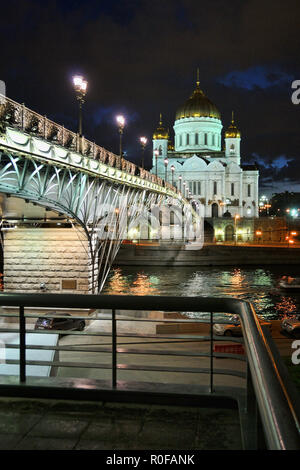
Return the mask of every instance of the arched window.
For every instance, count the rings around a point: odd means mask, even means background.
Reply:
[[[175,216],[174,218],[174,211],[171,211],[170,214],[170,225],[174,225],[175,221],[174,223]]]
[[[216,195],[217,193],[217,183],[218,182],[214,181],[213,186],[213,195]]]

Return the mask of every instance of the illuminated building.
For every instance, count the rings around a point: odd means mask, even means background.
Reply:
[[[199,76],[198,72],[196,87],[189,99],[177,109],[173,128],[175,134],[174,145],[170,139],[169,133],[163,122],[161,114],[158,126],[153,135],[153,167],[151,172],[173,184],[189,199],[194,198],[200,201],[204,208],[204,214],[206,218],[219,218],[224,216],[233,217],[237,215],[244,218],[253,218],[258,217],[258,184],[259,172],[255,165],[241,165],[240,143],[242,134],[235,124],[233,113],[231,123],[225,132],[224,149],[222,149],[222,131],[223,127],[219,110],[206,96],[200,87]]]

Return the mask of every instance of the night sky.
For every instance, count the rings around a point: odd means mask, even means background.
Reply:
[[[139,136],[146,135],[150,142],[146,151],[146,163],[151,166],[152,135],[162,112],[164,124],[172,130],[176,110],[191,94],[195,86],[197,66],[200,70],[200,86],[221,112],[224,132],[230,122],[232,109],[235,113],[236,122],[242,133],[241,151],[243,163],[258,163],[260,167],[260,182],[261,192],[271,193],[286,190],[300,191],[300,105],[294,105],[291,100],[293,80],[300,80],[300,0],[162,0],[58,1],[12,0],[1,4],[1,79],[5,81],[7,96],[75,131],[77,130],[77,106],[72,87],[72,75],[82,73],[89,82],[87,100],[84,110],[84,136],[117,153],[118,149],[118,133],[114,116],[123,112],[128,122],[124,134],[124,149],[129,160],[140,163]]]

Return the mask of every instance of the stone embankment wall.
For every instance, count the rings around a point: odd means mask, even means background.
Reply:
[[[192,266],[245,265],[300,264],[300,248],[277,246],[267,246],[219,245],[209,244],[200,249],[190,249],[189,245],[161,243],[154,245],[135,245],[125,244],[121,246],[114,263],[115,265],[150,266]]]
[[[87,240],[78,232],[73,229],[63,228],[38,228],[28,229],[16,228],[18,229],[6,231],[4,237],[4,292],[23,292],[28,293],[32,292],[59,293],[75,293],[86,294],[91,292],[91,265],[89,261]]]

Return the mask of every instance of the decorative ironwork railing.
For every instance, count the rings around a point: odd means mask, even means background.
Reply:
[[[162,179],[129,161],[109,151],[84,137],[80,137],[79,134],[73,132],[60,125],[28,108],[23,104],[18,103],[11,99],[0,94],[0,130],[4,130],[6,126],[10,126],[18,128],[27,133],[44,138],[46,140],[62,146],[76,152],[78,152],[88,157],[98,160],[110,166],[119,168],[132,175],[137,175],[144,179],[169,188],[178,193],[178,189]]]

